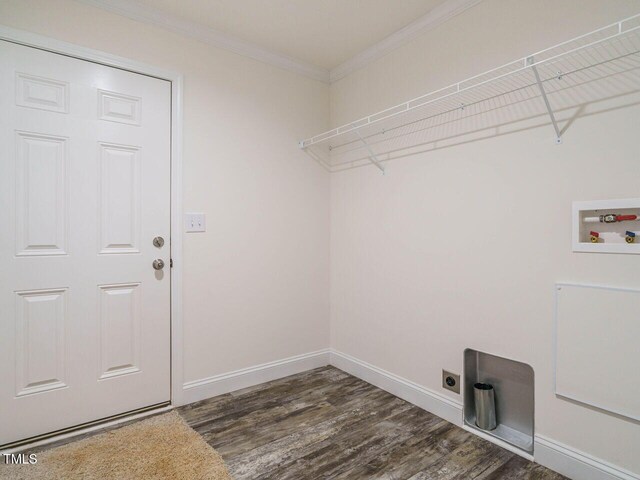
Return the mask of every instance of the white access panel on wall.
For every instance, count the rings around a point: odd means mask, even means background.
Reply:
[[[640,420],[640,370],[638,366],[638,359],[640,332],[640,290],[584,285],[556,284],[556,394],[571,399],[636,420]]]

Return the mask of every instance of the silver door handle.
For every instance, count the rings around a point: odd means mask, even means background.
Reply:
[[[161,259],[157,259],[153,261],[153,268],[156,270],[161,270],[164,268],[165,264],[163,260]]]

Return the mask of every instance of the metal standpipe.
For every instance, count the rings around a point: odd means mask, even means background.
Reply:
[[[476,425],[481,429],[490,431],[495,429],[497,425],[496,419],[495,398],[494,389],[492,385],[481,383],[474,383],[474,395],[476,419]]]

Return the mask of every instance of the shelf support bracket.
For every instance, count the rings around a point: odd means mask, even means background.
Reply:
[[[560,130],[552,108],[545,90],[534,61],[534,57],[528,57],[527,61],[531,67],[535,77],[538,87],[540,91],[553,126],[556,134],[556,144],[562,144],[562,133]]]
[[[307,155],[323,167],[327,172],[331,173],[332,170],[329,164],[322,158],[318,154],[314,152],[308,147],[304,146],[304,141],[299,141],[299,148],[304,151]]]
[[[362,136],[359,131],[356,130],[356,133],[361,142],[363,143],[369,154],[369,159],[373,165],[375,165],[384,175],[385,171],[383,166],[379,160],[377,156],[373,151],[370,146],[367,142]]]

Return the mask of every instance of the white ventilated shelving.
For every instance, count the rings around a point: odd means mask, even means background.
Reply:
[[[553,141],[560,143],[569,121],[557,118],[557,114],[585,104],[640,91],[640,15],[636,15],[497,68],[301,141],[298,146],[329,171],[334,172],[372,164],[384,172],[384,163],[392,159],[438,148],[438,142],[444,144],[459,136],[482,136],[482,130],[544,115],[545,121],[553,126]]]

